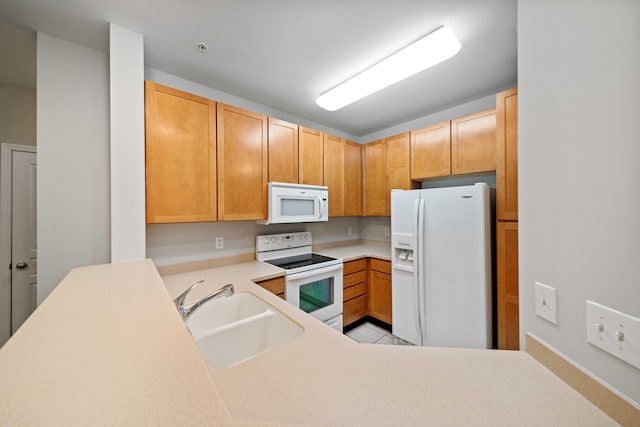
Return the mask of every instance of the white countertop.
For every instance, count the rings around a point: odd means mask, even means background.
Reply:
[[[367,257],[371,257],[389,261],[391,260],[391,242],[371,242],[369,243],[361,243],[345,246],[326,247],[314,248],[314,252],[324,255],[343,259],[345,262]]]
[[[616,425],[606,415],[524,352],[373,345],[356,343],[251,282],[283,275],[283,270],[257,261],[167,276],[161,279],[149,260],[79,268],[70,273],[0,352],[0,425],[264,425],[270,423],[301,425],[581,425]],[[302,326],[306,331],[293,341],[229,369],[208,368],[171,301],[184,289],[199,279],[206,279],[205,288],[193,293],[195,298],[232,281],[237,291],[254,293]]]

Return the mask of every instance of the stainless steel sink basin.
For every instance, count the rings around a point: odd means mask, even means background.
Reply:
[[[247,292],[239,292],[232,296],[209,301],[192,314],[187,320],[186,324],[209,365],[215,368],[228,368],[253,358],[273,347],[282,345],[301,335],[305,331],[302,327],[284,315],[272,306],[256,296]]]

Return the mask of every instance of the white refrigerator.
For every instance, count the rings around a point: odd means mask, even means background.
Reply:
[[[392,326],[394,335],[415,345],[470,348],[492,348],[490,191],[487,183],[479,183],[475,185],[391,192],[392,259]]]

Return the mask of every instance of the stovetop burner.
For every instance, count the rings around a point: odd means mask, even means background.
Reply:
[[[297,268],[310,266],[336,260],[336,258],[329,257],[317,254],[312,253],[310,254],[306,254],[287,257],[269,260],[265,260],[265,262],[284,269],[289,270],[295,269]]]

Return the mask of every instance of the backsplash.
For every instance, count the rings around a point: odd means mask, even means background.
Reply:
[[[203,223],[151,224],[146,226],[146,257],[152,259],[156,265],[161,266],[201,260],[221,258],[255,253],[255,235],[306,231],[312,232],[314,243],[328,243],[359,239],[391,242],[390,232],[391,222],[389,217],[341,217],[330,219],[326,222],[312,223],[261,225],[251,221],[209,222]],[[495,188],[495,173],[489,173],[429,180],[422,183],[422,188],[428,188],[455,185],[470,185],[476,182],[487,182],[491,188]],[[224,249],[215,249],[215,237],[224,237]],[[350,227],[352,234],[347,234]]]
[[[203,223],[151,224],[146,226],[146,257],[152,259],[156,265],[167,265],[200,260],[228,257],[255,252],[255,236],[265,234],[273,234],[290,232],[307,231],[312,233],[314,243],[324,243],[359,239],[384,240],[384,226],[379,225],[380,218],[343,217],[331,219],[327,222],[315,223],[260,225],[252,221],[212,222]],[[215,237],[224,237],[224,249],[215,249]],[[390,218],[382,218],[390,226]],[[347,234],[350,226],[352,234]]]

